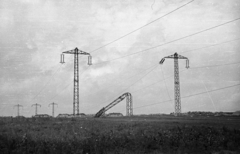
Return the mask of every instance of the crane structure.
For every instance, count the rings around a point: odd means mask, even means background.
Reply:
[[[37,104],[32,104],[32,106],[35,106],[35,115],[37,115],[37,107],[40,106],[41,108],[41,105],[36,103]]]
[[[88,55],[88,65],[92,65],[92,58],[90,54],[86,52],[82,51],[77,48],[75,48],[75,49],[63,52],[62,53],[60,56],[60,63],[65,63],[64,60],[64,54],[74,54],[74,79],[73,83],[74,81],[73,92],[73,114],[74,116],[79,114],[79,58],[78,60],[79,54],[84,55]]]
[[[52,102],[54,103],[50,103],[49,106],[52,105],[52,117],[54,117],[54,106],[58,104],[56,103]]]
[[[162,58],[160,62],[158,63],[162,64],[165,60],[165,58],[175,59],[174,60],[174,91],[175,107],[174,105],[175,109],[175,115],[178,116],[181,112],[181,102],[180,91],[180,87],[179,70],[178,59],[186,59],[186,67],[188,70],[189,66],[189,62],[188,58],[180,55],[176,53],[175,54]]]
[[[15,108],[15,106],[17,106],[17,115],[19,118],[20,115],[19,108],[24,106],[18,104],[13,107]]]
[[[107,110],[108,110],[120,102],[125,98],[126,98],[126,116],[132,116],[133,114],[132,96],[129,92],[127,92],[123,94],[116,99],[115,100],[105,107],[104,107],[96,113],[94,117],[98,118],[99,117],[103,116]]]

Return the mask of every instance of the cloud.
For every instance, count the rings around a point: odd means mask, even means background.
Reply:
[[[151,73],[149,68],[160,61],[164,57],[177,52],[190,59],[190,69],[180,74],[182,96],[204,91],[203,80],[209,89],[217,88],[239,82],[238,65],[200,69],[191,69],[191,67],[229,63],[238,61],[239,42],[233,42],[192,52],[180,53],[213,44],[239,38],[239,21],[163,46],[142,52],[141,51],[194,33],[233,19],[238,17],[239,11],[239,0],[231,1],[226,0],[220,3],[216,0],[207,1],[196,1],[177,11],[105,47],[102,46],[158,18],[185,3],[187,1],[156,1],[152,9],[152,1],[106,1],[102,2],[94,0],[86,1],[36,1],[22,0],[20,1],[1,1],[0,18],[1,22],[0,55],[1,86],[0,90],[4,92],[1,96],[3,102],[16,102],[24,104],[28,110],[25,114],[29,116],[32,114],[30,105],[37,102],[45,106],[54,101],[59,104],[58,113],[72,112],[73,66],[73,55],[65,55],[65,64],[61,65],[59,61],[61,52],[77,47],[83,51],[90,52],[93,58],[93,66],[87,67],[87,56],[79,56],[81,112],[94,113],[103,106],[108,104],[126,91],[133,92],[134,106],[141,106],[153,103],[159,103],[159,105],[136,109],[136,113],[155,113],[162,112],[166,113],[173,112],[173,102],[160,103],[169,99],[169,94],[173,99],[174,86],[172,77],[161,83],[145,88],[143,88],[162,79],[161,67],[157,67]],[[189,107],[184,106],[184,111],[195,109],[206,110],[210,107],[210,98],[206,95],[182,100],[183,105],[187,100]],[[232,111],[237,104],[238,95],[229,93],[229,99],[218,99],[224,92],[215,92],[212,97],[216,105],[222,104],[219,110],[225,107]],[[162,66],[165,77],[173,76],[173,60],[167,59]],[[111,111],[125,110],[125,103],[123,102]],[[185,61],[179,61],[180,70],[185,69]],[[42,107],[42,112],[48,112],[49,108]],[[112,60],[130,54],[134,55]],[[41,90],[40,94],[31,102],[30,102]],[[7,111],[12,112],[9,107]],[[202,106],[195,105],[202,103]],[[103,47],[95,51],[98,47]],[[105,61],[109,62],[99,64]]]

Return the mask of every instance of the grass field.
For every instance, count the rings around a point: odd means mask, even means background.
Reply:
[[[100,153],[117,153],[122,154],[135,153],[139,154],[144,153],[150,153],[154,154],[163,153],[213,153],[217,154],[232,153],[240,153],[240,117],[185,117],[163,116],[146,116],[139,117],[135,116],[130,118],[126,117],[112,118],[78,118],[74,119],[33,118],[19,119],[15,118],[9,119],[0,118],[0,154],[11,153],[43,153],[47,154],[76,153]]]

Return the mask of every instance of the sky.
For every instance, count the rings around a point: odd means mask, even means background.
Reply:
[[[73,114],[73,73],[74,68],[73,55],[65,54],[65,64],[60,64],[60,54],[65,51],[71,50],[77,47],[81,50],[91,54],[93,65],[87,66],[87,55],[79,55],[79,83],[80,113],[93,114],[126,92],[131,92],[133,101],[133,114],[174,113],[174,59],[168,59],[160,66],[159,62],[162,58],[177,53],[188,58],[190,62],[190,69],[185,68],[185,60],[179,59],[180,85],[181,102],[182,112],[194,111],[229,112],[240,110],[240,51],[240,19],[240,0],[195,0],[191,2],[186,0],[63,0],[0,0],[0,116],[17,116],[17,104],[22,105],[20,109],[20,115],[30,117],[35,114],[35,109],[32,105],[36,103],[42,105],[38,109],[38,114],[52,114],[52,107],[48,105],[53,102],[59,104],[55,108],[55,115],[66,113]],[[106,113],[117,112],[126,114],[126,101],[124,100],[111,109]]]

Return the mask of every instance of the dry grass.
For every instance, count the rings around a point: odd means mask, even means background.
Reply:
[[[182,117],[162,116],[158,117],[107,118],[97,119],[90,118],[70,119],[22,119],[0,120],[0,153],[85,153],[139,153],[137,154],[144,153],[202,153],[240,153],[240,130],[239,117],[194,117],[196,118]]]

